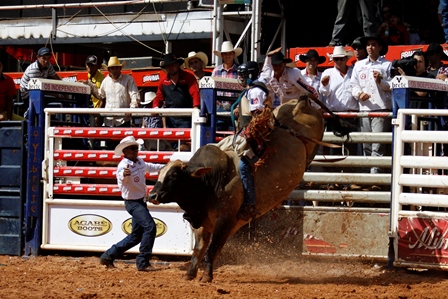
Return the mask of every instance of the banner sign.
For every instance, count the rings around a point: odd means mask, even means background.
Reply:
[[[288,57],[292,59],[295,63],[298,68],[302,69],[306,67],[306,64],[300,60],[300,55],[305,55],[311,49],[315,49],[319,54],[319,56],[324,56],[327,60],[318,66],[320,68],[324,68],[333,67],[334,65],[332,56],[334,47],[302,47],[300,48],[290,48]],[[390,61],[397,60],[412,56],[413,53],[417,51],[426,51],[428,45],[401,45],[397,46],[389,46],[385,58]],[[356,61],[355,56],[351,57],[347,63],[349,65],[353,65]],[[448,55],[448,44],[442,44],[444,52]],[[348,51],[353,51],[353,48],[351,46],[347,46],[344,48]]]
[[[448,220],[446,219],[407,217],[401,217],[398,222],[398,257],[401,261],[416,263],[424,263],[447,264],[448,260],[448,240],[447,236],[448,232]]]

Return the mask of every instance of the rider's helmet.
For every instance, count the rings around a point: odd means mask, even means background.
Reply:
[[[251,85],[253,81],[257,79],[259,74],[259,67],[257,62],[253,61],[249,61],[240,65],[237,70],[238,76],[238,83],[245,87],[248,85]]]

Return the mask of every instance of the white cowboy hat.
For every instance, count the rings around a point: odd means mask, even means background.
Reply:
[[[123,153],[123,149],[133,145],[135,145],[139,146],[145,142],[141,139],[134,140],[136,139],[132,136],[128,136],[124,138],[120,141],[120,143],[115,147],[114,151],[114,155],[119,156],[121,156]]]
[[[213,51],[214,54],[220,57],[222,57],[221,53],[235,52],[235,56],[237,56],[241,55],[242,51],[242,50],[240,47],[234,48],[233,44],[229,41],[224,41],[222,44],[221,51],[216,51],[218,50]]]
[[[188,57],[184,59],[185,67],[188,68],[189,68],[189,60],[193,58],[196,58],[202,61],[203,63],[203,67],[205,67],[208,63],[208,59],[207,55],[203,52],[199,52],[192,51],[188,53]]]
[[[146,92],[144,96],[144,102],[139,103],[142,105],[146,105],[151,103],[156,96],[156,93],[152,91],[148,92]]]
[[[346,51],[344,47],[342,46],[335,46],[333,52],[332,57],[346,57],[351,58],[354,54],[354,53],[350,51]]]
[[[103,63],[102,66],[104,69],[108,69],[110,67],[117,66],[124,67],[126,63],[126,61],[122,63],[120,63],[119,58],[118,60],[117,56],[111,56],[109,60],[107,65]]]

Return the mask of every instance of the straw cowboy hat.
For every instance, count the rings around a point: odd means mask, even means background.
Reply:
[[[326,61],[326,60],[325,56],[319,56],[318,52],[314,49],[309,49],[307,53],[303,55],[303,54],[299,56],[300,61],[306,63],[308,59],[313,58],[317,58],[318,60],[318,64],[320,64]]]
[[[109,60],[107,65],[103,63],[102,66],[105,69],[109,69],[107,68],[117,66],[124,67],[126,63],[126,61],[120,64],[119,58],[118,60],[117,56],[111,56]]]
[[[332,58],[336,58],[345,57],[350,58],[355,54],[351,51],[346,51],[344,47],[342,46],[335,46],[333,51]]]
[[[127,147],[135,145],[139,146],[144,143],[142,139],[140,139],[134,140],[136,139],[132,136],[128,136],[124,138],[120,141],[120,143],[115,147],[114,151],[114,155],[119,156],[121,156],[123,153],[123,149],[127,148]]]
[[[144,102],[139,103],[142,105],[146,105],[151,103],[156,96],[156,93],[152,91],[148,92],[146,92],[144,96]]]
[[[188,53],[188,57],[184,59],[185,67],[188,68],[189,68],[189,60],[196,58],[202,61],[203,63],[203,67],[205,67],[208,63],[208,59],[207,55],[203,52],[198,52],[192,51]]]
[[[213,51],[214,54],[220,57],[222,57],[222,53],[235,52],[235,56],[237,56],[241,55],[242,51],[242,47],[241,49],[240,47],[234,48],[233,44],[229,41],[225,41],[222,43],[221,50],[222,51],[216,51],[218,50]]]

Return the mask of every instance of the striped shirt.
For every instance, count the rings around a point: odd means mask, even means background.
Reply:
[[[26,69],[21,79],[20,86],[20,90],[22,99],[27,98],[28,98],[29,95],[28,84],[31,78],[47,78],[52,77],[57,74],[56,73],[56,72],[51,64],[45,69],[41,70],[39,66],[37,59],[36,61],[29,65]]]

